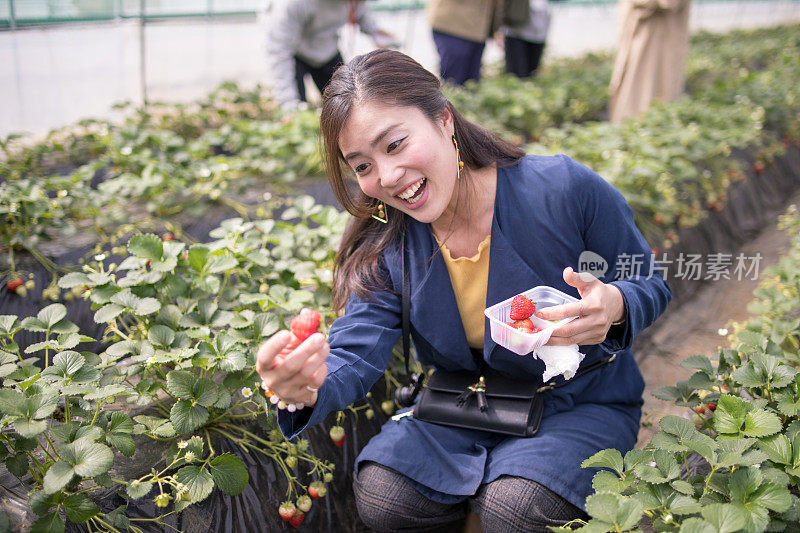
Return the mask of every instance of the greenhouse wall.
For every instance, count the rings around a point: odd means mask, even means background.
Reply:
[[[112,104],[128,101],[159,100],[188,100],[200,97],[226,79],[248,85],[268,81],[264,56],[264,13],[259,9],[264,2],[251,0],[0,0],[0,55],[0,137],[15,132],[41,133],[84,118],[113,116]],[[618,31],[616,2],[577,0],[552,3],[553,19],[545,53],[552,56],[578,55],[592,50],[613,50]],[[800,0],[726,1],[694,1],[691,29],[716,31],[776,25],[800,20]],[[437,56],[422,10],[423,2],[416,0],[377,0],[369,3],[379,24],[394,33],[405,51],[434,71],[437,67]],[[341,49],[346,59],[371,49],[371,41],[348,26],[342,33]],[[500,60],[503,52],[491,41],[484,56],[485,63]]]

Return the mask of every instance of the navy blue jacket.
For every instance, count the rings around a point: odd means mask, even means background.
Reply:
[[[615,363],[572,380],[569,384],[544,394],[545,410],[539,431],[534,438],[499,437],[485,432],[447,428],[408,417],[389,421],[361,452],[355,464],[373,460],[405,474],[416,488],[437,501],[452,502],[476,493],[478,486],[502,475],[514,475],[537,481],[583,509],[595,469],[580,469],[580,462],[603,448],[616,448],[624,453],[636,444],[644,383],[630,348],[633,339],[664,311],[672,293],[659,274],[648,275],[650,268],[615,281],[618,270],[629,257],[637,255],[643,265],[650,267],[651,250],[635,225],[632,211],[620,193],[593,171],[565,156],[527,156],[512,166],[498,169],[494,217],[491,231],[490,260],[486,307],[538,285],[549,286],[579,298],[577,290],[563,282],[562,271],[568,265],[578,270],[578,257],[586,249],[603,257],[610,266],[602,281],[615,284],[622,293],[626,310],[626,324],[612,329],[603,344],[580,347],[586,365],[607,353],[618,353]],[[384,252],[383,271],[393,290],[378,290],[367,300],[351,296],[343,316],[334,322],[329,335],[331,350],[327,363],[329,373],[314,407],[292,414],[281,412],[278,421],[284,434],[292,438],[308,426],[321,422],[327,414],[362,399],[385,370],[400,332],[401,258],[398,247],[391,247]],[[459,314],[449,275],[429,226],[409,218],[406,234],[411,285],[411,329],[417,357],[424,364],[447,370],[476,369]],[[486,365],[539,383],[545,366],[540,360],[512,353],[491,340],[487,319],[483,354]]]

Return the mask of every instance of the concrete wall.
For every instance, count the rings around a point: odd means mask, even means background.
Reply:
[[[136,21],[122,20],[118,22],[30,29],[0,32],[0,137],[19,130],[39,134],[87,117],[110,117],[113,103],[142,100],[143,77],[150,100],[190,100],[205,95],[221,81],[231,79],[246,85],[267,81],[263,53],[264,30],[257,19],[250,17],[233,21],[171,21],[150,23],[144,27],[145,65],[143,74],[140,63],[140,27]],[[591,50],[614,49],[618,24],[616,3],[592,4],[553,3],[553,16],[546,52],[550,56],[579,55]],[[767,26],[800,21],[800,0],[773,0],[769,1],[703,1],[693,5],[691,28],[716,31]],[[398,37],[404,50],[432,70],[437,70],[437,55],[422,11],[376,12],[379,23]],[[371,49],[371,40],[347,27],[342,34],[341,49],[346,59]],[[490,42],[483,59],[487,62],[499,60],[503,52]]]

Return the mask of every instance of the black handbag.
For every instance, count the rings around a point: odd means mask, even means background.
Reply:
[[[565,385],[569,381],[540,385],[535,382],[514,379],[486,365],[479,349],[471,352],[481,372],[450,372],[439,370],[432,373],[423,386],[423,374],[418,373],[411,376],[409,366],[410,339],[410,288],[405,247],[403,242],[402,273],[403,281],[401,306],[402,322],[402,342],[406,375],[410,377],[410,385],[396,389],[395,399],[401,407],[410,407],[419,394],[419,399],[414,407],[413,416],[420,420],[447,426],[464,428],[522,437],[532,437],[537,433],[544,409],[543,392]],[[578,370],[573,379],[614,361],[616,354],[609,354]]]

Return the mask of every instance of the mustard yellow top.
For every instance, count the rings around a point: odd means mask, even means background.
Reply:
[[[490,234],[479,245],[477,254],[471,257],[453,258],[446,245],[442,245],[437,238],[451,281],[455,295],[459,312],[470,348],[482,349],[484,345],[485,310],[489,268],[489,252]]]

